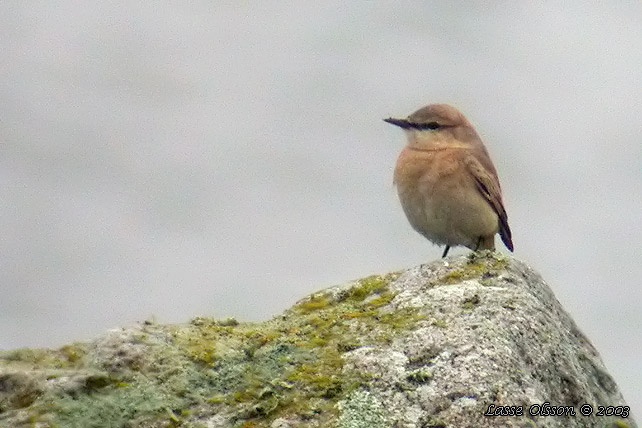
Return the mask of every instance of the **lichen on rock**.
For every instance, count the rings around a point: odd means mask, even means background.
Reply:
[[[637,427],[631,415],[594,416],[529,416],[529,405],[547,402],[576,409],[583,404],[627,406],[590,342],[585,338],[540,277],[522,262],[488,252],[441,260],[396,273],[373,276],[313,293],[271,320],[259,323],[244,323],[231,319],[219,321],[199,316],[186,325],[164,325],[148,322],[108,332],[90,342],[68,345],[57,350],[28,349],[0,352],[0,427],[204,427],[211,428],[368,427],[495,427],[516,426],[559,427]],[[484,416],[489,406],[523,406],[525,416]]]

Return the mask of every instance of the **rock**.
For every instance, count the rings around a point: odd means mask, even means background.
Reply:
[[[91,342],[72,344],[57,350],[19,350],[0,353],[0,427],[220,427],[334,427],[344,428],[425,427],[637,427],[617,387],[588,339],[581,333],[541,278],[522,262],[487,252],[442,260],[397,273],[374,276],[311,294],[281,315],[263,323],[240,323],[234,320],[218,321],[200,317],[185,325],[160,325],[149,322],[109,332]]]

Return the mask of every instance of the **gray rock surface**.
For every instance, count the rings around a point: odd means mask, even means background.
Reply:
[[[560,305],[545,282],[524,263],[490,252],[436,261],[398,273],[373,276],[318,292],[304,299],[280,316],[259,324],[196,318],[186,325],[161,325],[149,322],[109,332],[91,342],[71,344],[56,350],[22,349],[0,353],[0,427],[244,427],[434,428],[493,427],[637,427],[626,404],[595,350]],[[487,416],[488,412],[512,412],[511,416]],[[542,412],[565,412],[564,416],[545,416]],[[590,416],[581,415],[588,405],[593,409]],[[605,416],[596,415],[603,405]]]

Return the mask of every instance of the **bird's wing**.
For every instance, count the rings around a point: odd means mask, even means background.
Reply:
[[[488,202],[497,214],[499,218],[499,232],[502,240],[509,250],[513,252],[513,247],[511,231],[507,219],[507,214],[503,205],[500,186],[493,167],[491,166],[493,172],[490,172],[476,157],[471,154],[466,157],[465,162],[467,168],[474,180],[478,189],[482,195]]]

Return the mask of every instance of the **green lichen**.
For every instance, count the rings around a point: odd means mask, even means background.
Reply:
[[[21,348],[11,351],[7,351],[0,353],[0,358],[4,360],[11,361],[18,361],[33,364],[38,364],[45,360],[50,354],[47,350],[39,349]]]
[[[432,373],[423,369],[419,369],[414,371],[409,372],[406,378],[410,383],[415,384],[425,384],[429,382],[432,378]]]
[[[439,319],[434,319],[429,323],[433,326],[440,328],[446,328],[447,326],[447,325],[446,321]]]
[[[57,425],[71,428],[115,426],[122,426],[129,421],[142,414],[161,414],[167,416],[167,409],[180,408],[183,404],[180,398],[172,395],[167,389],[155,382],[144,383],[141,379],[136,385],[124,388],[109,387],[97,393],[75,396],[63,396],[50,403],[55,412]]]
[[[86,353],[86,344],[75,343],[74,344],[66,345],[56,350],[46,349],[21,348],[16,350],[0,352],[0,359],[8,362],[21,363],[40,367],[53,368],[77,368],[82,364],[82,360]]]
[[[387,305],[389,303],[390,303],[395,296],[395,294],[387,290],[382,292],[377,296],[367,301],[368,305],[376,308]]]
[[[81,344],[72,344],[70,345],[66,345],[60,348],[59,351],[63,357],[72,365],[81,362],[82,358],[86,355],[87,352],[85,346]]]
[[[389,283],[398,277],[398,273],[391,273],[386,275],[374,275],[361,279],[344,294],[338,299],[342,301],[361,302],[373,295],[381,295],[387,291]]]
[[[438,281],[439,283],[452,284],[459,283],[466,280],[478,278],[482,283],[487,283],[507,266],[508,261],[499,254],[491,252],[481,252],[477,253],[473,252],[469,257],[466,264],[460,267],[454,268],[442,276]]]
[[[424,421],[421,426],[427,428],[449,428],[445,421],[432,417],[431,417]]]
[[[391,339],[389,331],[408,327],[419,319],[418,310],[410,309],[385,313],[378,310],[392,301],[394,294],[387,289],[394,275],[370,277],[360,281],[348,291],[335,297],[330,293],[318,293],[296,305],[287,319],[276,321],[271,325],[281,334],[274,338],[265,330],[261,336],[275,342],[291,346],[288,360],[292,364],[281,373],[274,371],[269,394],[261,394],[257,389],[265,383],[265,378],[246,389],[239,392],[236,396],[254,409],[262,409],[256,417],[273,419],[291,414],[306,415],[322,424],[336,417],[337,409],[335,405],[340,397],[372,381],[363,374],[344,374],[342,354],[358,347],[380,343]],[[348,323],[361,326],[353,331],[347,328]],[[287,324],[290,328],[284,329],[282,324]],[[253,376],[262,378],[257,372]]]
[[[461,307],[465,310],[471,310],[481,302],[480,298],[478,294],[474,294],[473,296],[467,298],[462,302]]]
[[[626,422],[622,420],[615,420],[611,425],[612,428],[630,428],[630,425]]]
[[[315,295],[302,302],[298,303],[295,307],[295,309],[303,313],[306,313],[325,308],[330,304],[330,300],[326,296],[322,295]]]
[[[349,421],[346,415],[363,405],[373,423],[382,423],[374,400],[362,394],[375,379],[365,373],[345,372],[343,355],[362,346],[375,346],[390,342],[397,332],[415,328],[425,317],[417,308],[393,309],[390,305],[396,295],[388,286],[397,274],[371,276],[356,282],[354,286],[341,292],[319,292],[297,304],[283,316],[264,323],[241,323],[232,319],[220,321],[204,317],[194,318],[189,324],[164,326],[151,322],[143,323],[138,331],[124,334],[122,349],[106,362],[97,362],[86,345],[70,345],[57,350],[20,350],[0,355],[0,360],[12,364],[35,364],[52,368],[83,367],[93,371],[74,392],[66,392],[61,388],[43,395],[33,394],[24,404],[29,410],[34,422],[50,420],[51,426],[70,427],[114,426],[197,426],[192,421],[196,416],[230,414],[230,426],[247,427],[268,427],[275,418],[295,416],[307,425],[329,426],[340,417],[338,403],[343,402],[343,421]],[[412,382],[428,381],[423,374],[417,373]]]
[[[371,394],[366,390],[359,390],[353,392],[344,400],[338,403],[338,407],[340,412],[338,423],[338,428],[385,428],[391,426],[386,417],[386,411],[380,402]]]

